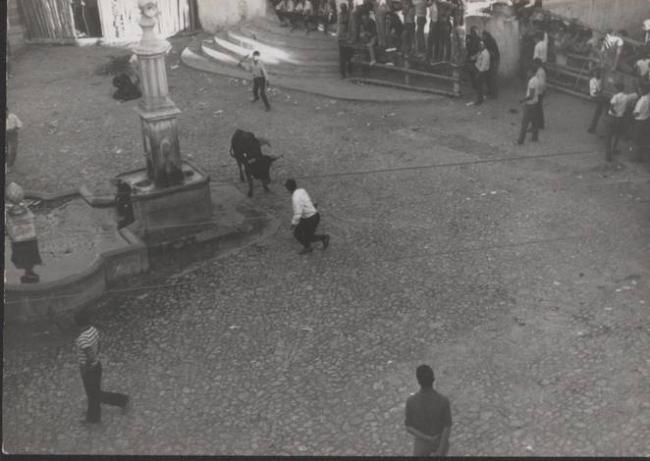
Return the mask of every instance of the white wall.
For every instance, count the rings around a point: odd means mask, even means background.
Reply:
[[[543,7],[553,12],[572,18],[576,18],[592,27],[599,29],[626,29],[632,38],[640,39],[642,35],[640,30],[643,20],[650,19],[650,0],[543,0]]]
[[[242,20],[265,15],[267,4],[267,0],[198,0],[199,17],[202,28],[206,31],[213,33],[221,26],[235,24]]]

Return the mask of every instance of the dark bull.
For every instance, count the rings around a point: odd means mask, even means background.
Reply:
[[[265,191],[269,191],[268,185],[270,182],[270,168],[272,164],[279,157],[274,157],[263,154],[261,150],[262,145],[270,145],[269,141],[263,138],[258,138],[252,133],[237,129],[233,135],[231,141],[230,154],[236,161],[239,169],[240,179],[244,183],[244,175],[248,183],[249,187],[248,196],[252,198],[253,192],[253,179],[257,179],[261,181]]]

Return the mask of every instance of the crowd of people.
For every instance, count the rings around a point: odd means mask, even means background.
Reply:
[[[307,33],[321,25],[324,33],[328,33],[329,27],[336,25],[336,35],[341,48],[341,72],[344,77],[348,74],[350,60],[355,50],[367,48],[371,64],[376,64],[378,53],[389,52],[399,52],[403,57],[417,58],[427,62],[436,62],[447,61],[460,62],[465,46],[465,0],[364,0],[360,2],[352,0],[345,0],[337,6],[336,0],[276,0],[274,4],[276,12],[282,24],[293,29],[303,27]]]
[[[543,100],[546,83],[546,63],[555,64],[558,68],[580,73],[587,72],[590,77],[588,87],[578,89],[588,93],[595,106],[594,113],[587,131],[594,134],[604,113],[606,121],[606,160],[610,162],[617,153],[620,140],[626,138],[632,141],[636,160],[642,161],[650,159],[650,114],[648,106],[648,94],[650,90],[650,20],[646,20],[642,25],[645,41],[638,43],[628,39],[629,34],[625,30],[600,32],[574,21],[567,22],[541,9],[532,8],[526,16],[519,18],[523,31],[521,60],[523,73],[529,71],[529,63],[533,60],[533,75],[528,75],[528,89],[526,106],[532,106],[534,100],[538,101],[536,110],[526,107],[522,124],[522,133],[518,141],[522,143],[527,131],[533,131],[533,141],[537,140],[538,129],[543,129]],[[535,95],[529,98],[532,88],[536,88]]]

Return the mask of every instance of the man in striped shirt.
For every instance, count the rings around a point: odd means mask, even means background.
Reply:
[[[125,394],[106,392],[101,390],[101,381],[102,369],[101,364],[98,358],[99,348],[99,334],[96,328],[91,325],[87,312],[81,310],[75,314],[74,319],[76,324],[80,330],[80,335],[75,339],[75,344],[82,380],[88,401],[86,417],[86,422],[91,423],[99,423],[101,420],[101,403],[120,407],[124,410],[128,409],[129,401],[129,397]]]

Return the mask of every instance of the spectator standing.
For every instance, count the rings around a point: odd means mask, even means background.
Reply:
[[[306,34],[308,34],[314,26],[317,30],[316,13],[311,0],[305,0],[303,7],[303,14],[305,29]]]
[[[650,82],[650,50],[647,50],[644,55],[637,60],[635,64],[635,70],[641,81],[646,83]]]
[[[644,34],[644,42],[646,46],[650,44],[650,19],[646,19],[643,23],[642,30]]]
[[[547,32],[543,31],[539,32],[536,38],[536,42],[533,53],[533,59],[541,59],[542,63],[546,63],[548,59],[548,41],[549,41]]]
[[[609,103],[609,100],[604,96],[603,89],[602,73],[601,69],[597,68],[592,71],[592,75],[589,84],[589,95],[591,99],[595,104],[595,110],[589,127],[587,131],[592,134],[595,134],[597,126],[602,114]]]
[[[88,401],[86,417],[86,423],[99,423],[101,419],[101,403],[119,407],[126,411],[129,404],[129,397],[124,394],[101,391],[102,365],[98,358],[99,350],[99,332],[91,323],[87,311],[78,311],[74,317],[75,322],[79,329],[79,335],[75,341],[75,346],[82,380]]]
[[[619,81],[615,86],[617,93],[610,99],[608,114],[608,127],[606,153],[606,161],[611,162],[614,154],[618,153],[617,149],[618,143],[625,132],[626,125],[625,120],[626,111],[630,102],[638,98],[636,93],[625,94],[625,87],[624,83]]]
[[[465,61],[466,32],[464,19],[465,9],[464,0],[451,0],[454,5],[453,12],[453,25],[451,45],[452,62],[459,64]]]
[[[500,61],[500,53],[497,42],[491,34],[487,31],[483,31],[482,38],[486,48],[490,55],[490,65],[488,79],[488,83],[489,95],[495,99],[498,95],[498,86],[497,84],[498,72]]]
[[[435,51],[435,61],[451,61],[451,31],[452,29],[451,18],[453,6],[452,2],[441,0],[437,0],[438,23],[436,28],[437,32]]]
[[[404,56],[408,56],[413,52],[413,48],[415,35],[415,8],[412,0],[402,0],[402,9],[404,20],[404,28],[402,40],[402,52]]]
[[[633,111],[634,123],[634,141],[637,161],[643,161],[650,160],[650,93],[650,86],[646,83],[641,86],[641,96],[638,100]]]
[[[341,77],[346,78],[351,73],[352,67],[351,61],[353,54],[353,50],[349,45],[349,31],[350,15],[347,3],[341,3],[337,21],[337,38],[339,49],[339,62]]]
[[[374,65],[376,62],[375,47],[377,43],[377,37],[376,26],[375,21],[372,20],[369,13],[364,13],[361,19],[360,35],[360,39],[363,44],[367,47],[370,57],[370,65]]]
[[[419,457],[438,456],[446,456],[449,449],[449,439],[452,423],[450,404],[449,399],[434,390],[433,385],[435,379],[433,371],[428,365],[421,365],[416,370],[416,378],[421,390],[407,398],[405,410],[405,428],[414,438],[413,456]]]
[[[535,71],[531,67],[527,72],[528,82],[526,96],[521,102],[523,105],[523,113],[521,127],[519,137],[515,144],[521,145],[524,144],[525,139],[529,126],[532,126],[532,142],[538,142],[538,97],[539,87]]]
[[[436,43],[436,38],[438,33],[437,28],[438,18],[438,14],[437,1],[435,0],[430,2],[429,11],[429,33],[427,39],[427,44],[426,57],[427,61],[431,61],[434,56],[434,51]]]
[[[6,107],[6,136],[5,145],[7,172],[10,172],[17,158],[18,142],[18,132],[23,126],[23,125],[20,119]]]
[[[602,61],[603,67],[608,71],[616,69],[618,67],[620,58],[623,50],[624,43],[623,39],[612,30],[608,30],[603,40],[601,49]]]
[[[325,234],[316,235],[315,232],[320,220],[320,215],[317,210],[306,191],[301,188],[297,188],[296,180],[288,179],[285,183],[285,187],[292,195],[293,219],[292,217],[291,226],[294,231],[294,237],[303,245],[303,249],[299,254],[304,255],[312,252],[311,242],[321,241],[323,246],[323,250],[327,249],[330,239],[329,235]]]
[[[382,49],[387,48],[387,25],[386,27],[388,9],[387,0],[379,0],[375,13],[377,32],[377,36],[378,46]]]
[[[480,40],[479,45],[479,52],[477,56],[475,64],[476,72],[476,84],[477,98],[476,103],[477,105],[482,104],[484,97],[484,88],[487,84],[490,66],[490,53],[486,48],[484,43]]]
[[[287,0],[280,0],[275,7],[276,14],[280,22],[281,27],[287,27],[289,23],[287,16]]]
[[[546,88],[546,70],[542,62],[539,58],[534,58],[533,65],[536,71],[536,75],[538,83],[539,92],[538,93],[538,129],[545,129],[545,122],[544,107],[543,107]]]
[[[266,111],[270,111],[271,107],[268,101],[266,93],[266,89],[268,82],[268,75],[264,65],[260,59],[260,52],[256,50],[252,53],[252,61],[250,67],[250,71],[253,78],[253,97],[251,102],[258,102],[260,95],[265,105]],[[246,57],[238,64],[241,65],[244,60],[249,59]]]
[[[416,21],[416,30],[415,39],[416,45],[415,47],[418,54],[424,54],[426,50],[425,27],[426,25],[427,9],[430,0],[414,0],[414,6]]]
[[[480,47],[479,44],[481,40],[478,30],[476,26],[472,26],[466,40],[467,44],[466,46],[468,58],[468,63],[474,63],[480,51]]]
[[[6,208],[5,221],[6,219],[5,228],[11,241],[11,249],[12,253],[11,260],[16,268],[24,270],[24,274],[20,279],[21,283],[37,283],[40,279],[38,275],[33,271],[34,266],[42,264],[38,246],[34,217],[28,207],[24,202],[24,191],[17,183],[10,183],[6,191],[6,197],[8,201]]]

